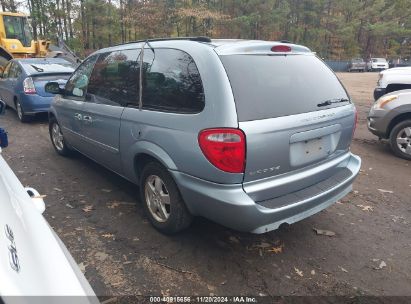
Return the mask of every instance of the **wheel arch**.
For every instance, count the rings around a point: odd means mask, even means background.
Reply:
[[[406,113],[402,113],[394,117],[390,122],[387,128],[387,132],[386,133],[387,137],[389,137],[393,128],[399,123],[406,120],[411,120],[411,112],[404,112]]]
[[[166,169],[171,170],[177,170],[177,167],[175,163],[166,151],[165,151],[160,147],[150,142],[138,142],[138,147],[133,154],[133,172],[138,182],[140,179],[141,173],[145,165],[150,162],[153,161],[157,162],[163,165]]]

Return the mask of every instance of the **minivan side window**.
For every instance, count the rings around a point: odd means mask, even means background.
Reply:
[[[92,71],[95,63],[99,55],[93,55],[85,60],[78,68],[73,74],[68,81],[65,87],[65,97],[73,97],[76,99],[84,99],[89,81],[89,78]]]
[[[145,49],[143,61],[143,108],[153,110],[181,113],[200,113],[204,108],[205,100],[203,87],[200,75],[196,65],[192,57],[188,54],[180,50],[172,49],[154,49],[154,53],[152,49]]]
[[[101,54],[98,59],[91,75],[87,91],[87,101],[97,103],[124,107],[131,104],[138,104],[139,96],[139,58],[140,50],[134,49],[129,49]]]

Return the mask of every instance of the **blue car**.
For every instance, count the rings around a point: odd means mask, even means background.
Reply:
[[[45,91],[44,88],[45,84],[51,81],[58,82],[61,86],[65,85],[67,80],[73,72],[75,68],[74,64],[61,58],[33,58],[29,59],[17,59],[11,60],[5,68],[0,80],[0,99],[4,101],[8,106],[16,110],[18,117],[21,122],[27,122],[33,116],[38,113],[48,112],[54,95]]]

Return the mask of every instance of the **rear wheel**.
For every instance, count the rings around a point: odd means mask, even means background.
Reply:
[[[50,138],[54,148],[58,154],[59,154],[63,156],[69,156],[72,152],[66,144],[65,140],[60,127],[56,119],[52,118],[49,123],[49,130]]]
[[[411,160],[411,120],[407,120],[397,124],[392,130],[390,136],[390,142],[391,148],[395,155],[408,160]]]
[[[19,120],[24,123],[24,122],[28,122],[30,117],[25,114],[23,108],[18,100],[16,100],[15,103],[17,115]]]
[[[151,223],[156,229],[165,234],[173,234],[181,231],[188,227],[192,221],[192,216],[189,212],[172,177],[167,170],[160,164],[156,162],[151,162],[146,165],[142,172],[140,186],[140,190],[141,200],[143,203],[145,211]]]

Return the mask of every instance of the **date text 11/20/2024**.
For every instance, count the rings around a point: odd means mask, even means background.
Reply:
[[[174,296],[163,296],[159,297],[150,297],[150,303],[259,303],[255,297],[241,296],[233,296],[229,297],[221,296],[198,296],[192,297],[180,296],[182,297]]]

